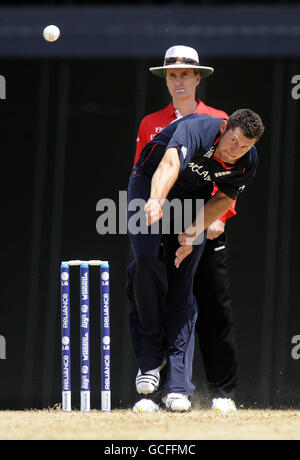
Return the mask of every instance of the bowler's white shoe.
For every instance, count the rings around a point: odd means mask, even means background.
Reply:
[[[236,412],[237,410],[235,403],[232,399],[228,398],[214,398],[212,402],[212,410],[224,414],[233,413],[231,412]]]
[[[149,399],[144,398],[140,400],[134,405],[133,410],[134,412],[143,413],[147,412],[147,413],[151,412],[155,412],[159,411],[159,406],[153,401]]]
[[[158,389],[160,381],[160,372],[163,367],[164,367],[165,363],[165,360],[158,368],[151,370],[148,371],[143,374],[142,375],[140,368],[136,377],[136,389],[139,394],[143,394],[145,395],[150,394],[154,392]]]
[[[162,398],[162,401],[165,405],[168,410],[181,412],[188,411],[191,407],[191,403],[187,395],[176,393],[170,393],[168,394]]]

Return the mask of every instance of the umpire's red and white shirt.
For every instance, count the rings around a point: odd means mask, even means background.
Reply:
[[[174,107],[171,102],[168,106],[160,110],[145,116],[140,123],[136,145],[136,150],[134,162],[134,166],[136,164],[144,147],[148,143],[168,125],[175,120],[183,116]],[[227,113],[209,106],[199,99],[197,99],[197,106],[194,113],[204,114],[219,118],[229,118]],[[227,219],[228,219],[236,214],[235,208],[236,200],[226,213],[220,219],[225,223]],[[213,194],[217,191],[217,187],[215,186]]]

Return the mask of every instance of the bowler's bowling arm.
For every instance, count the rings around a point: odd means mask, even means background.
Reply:
[[[171,189],[175,183],[179,175],[180,169],[180,162],[177,149],[172,147],[166,150],[165,154],[158,166],[152,178],[150,199],[151,198],[157,199],[161,201],[166,199]]]
[[[180,162],[176,148],[169,148],[162,159],[155,172],[152,178],[150,196],[144,208],[146,216],[147,225],[151,225],[162,218],[162,206],[169,193],[169,192],[175,183],[178,177],[180,169]]]

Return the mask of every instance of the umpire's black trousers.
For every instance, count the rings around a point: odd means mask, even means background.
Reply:
[[[198,335],[199,343],[205,369],[211,397],[227,397],[234,398],[235,394],[237,375],[237,355],[231,301],[229,277],[227,259],[227,247],[226,234],[224,233],[215,239],[207,241],[194,278],[194,294],[196,298],[198,306],[198,318],[196,324],[196,331]]]

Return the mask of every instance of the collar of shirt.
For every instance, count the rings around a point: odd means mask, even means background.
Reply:
[[[178,119],[183,117],[179,111],[179,110],[174,107],[172,102],[167,106],[168,114],[168,115],[172,121],[173,120]],[[194,112],[192,113],[202,113],[201,109],[201,105],[203,105],[203,103],[200,99],[196,98],[197,106]]]
[[[223,162],[221,159],[214,157],[213,158],[214,160],[220,162],[218,163],[222,164],[223,168],[227,170],[239,169],[243,169],[245,173],[245,170],[249,165],[251,162],[251,155],[253,150],[253,146],[251,149],[251,150],[244,155],[234,164],[233,165],[228,163]]]

